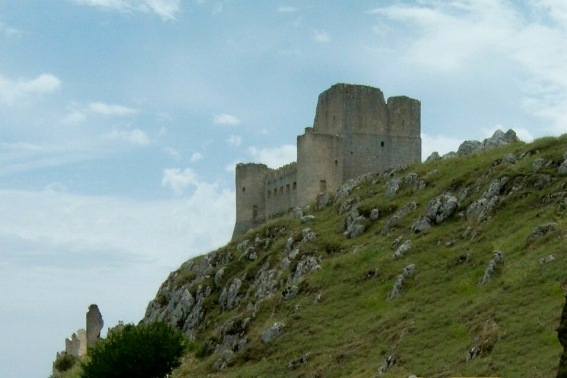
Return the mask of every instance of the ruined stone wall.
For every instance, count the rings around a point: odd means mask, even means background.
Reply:
[[[325,133],[337,135],[342,135],[350,132],[369,133],[373,134],[378,133],[383,134],[387,133],[388,121],[387,109],[383,94],[380,89],[367,86],[346,84],[335,84],[319,96],[314,124],[314,131],[321,133]]]
[[[271,219],[280,216],[296,206],[297,202],[297,163],[290,163],[276,170],[272,170],[266,175],[265,182],[266,219]]]
[[[266,206],[265,202],[266,190],[264,185],[266,176],[272,170],[263,164],[249,163],[247,164],[237,164],[235,172],[236,196],[236,221],[233,235],[242,234],[253,227],[266,221]]]
[[[233,237],[265,221],[285,213],[293,207],[306,205],[314,201],[319,193],[326,191],[334,191],[347,180],[372,172],[379,172],[402,165],[421,162],[421,105],[419,101],[405,96],[390,97],[386,103],[380,89],[367,86],[346,84],[336,84],[319,95],[313,127],[306,128],[304,134],[297,137],[297,164],[293,163],[275,171],[262,164],[238,164],[236,170],[236,221]]]
[[[314,201],[317,195],[325,191],[335,191],[342,183],[343,162],[342,151],[342,137],[335,135],[314,132],[314,129],[307,128],[304,135],[298,136],[297,140],[298,156],[298,197],[297,206],[304,206]]]

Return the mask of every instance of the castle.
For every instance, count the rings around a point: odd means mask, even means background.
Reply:
[[[313,127],[306,128],[304,134],[297,137],[297,161],[276,169],[270,169],[265,164],[250,163],[237,165],[235,177],[236,191],[236,220],[233,237],[244,233],[252,227],[279,216],[298,206],[302,207],[314,201],[320,193],[335,190],[346,181],[367,173],[383,171],[397,166],[421,162],[420,111],[420,101],[404,96],[390,97],[386,102],[380,89],[367,86],[346,84],[336,84],[319,95]]]

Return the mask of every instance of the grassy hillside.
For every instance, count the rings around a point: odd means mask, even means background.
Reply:
[[[215,377],[374,377],[383,368],[383,377],[406,377],[412,374],[425,377],[471,376],[554,377],[562,349],[555,334],[564,300],[558,283],[567,276],[565,248],[567,196],[567,177],[557,174],[567,147],[567,136],[540,139],[530,144],[516,143],[477,154],[425,163],[378,175],[370,175],[346,186],[324,209],[303,210],[315,219],[287,216],[252,231],[216,251],[184,263],[179,270],[171,274],[148,309],[146,318],[172,321],[194,338],[192,348],[173,377],[206,376]],[[411,228],[431,208],[433,199],[444,194],[457,198],[459,208],[428,230],[417,232]],[[345,237],[345,219],[357,208],[362,217],[355,221],[366,229],[355,238]],[[405,279],[398,296],[388,299],[398,276],[408,264],[416,264],[413,274]],[[494,273],[485,285],[478,285],[495,251],[502,251],[504,260],[494,264]],[[391,257],[400,245],[409,240],[412,245],[400,259]],[[275,323],[281,324],[272,335],[280,334],[267,342],[262,340],[263,333]],[[183,305],[185,290],[195,301]],[[542,264],[539,260],[552,254],[555,260]],[[378,220],[369,220],[373,209],[378,209]],[[396,362],[386,368],[386,358]]]

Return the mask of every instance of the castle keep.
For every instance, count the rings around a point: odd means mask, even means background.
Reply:
[[[380,89],[362,85],[336,84],[319,95],[313,127],[306,128],[304,134],[297,137],[297,161],[274,170],[263,164],[249,163],[236,165],[236,220],[233,236],[245,233],[249,229],[267,220],[280,216],[296,206],[303,206],[315,201],[318,194],[327,191],[333,191],[346,181],[367,173],[383,171],[396,166],[421,162],[420,101],[405,96],[391,97],[386,102]]]

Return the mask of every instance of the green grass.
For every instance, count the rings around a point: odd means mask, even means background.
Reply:
[[[378,207],[381,218],[367,224],[366,232],[358,238],[348,239],[342,234],[345,214],[339,215],[337,204],[311,213],[317,220],[305,225],[292,216],[279,219],[242,236],[217,252],[221,255],[229,252],[234,256],[226,268],[220,289],[235,277],[247,277],[241,293],[252,285],[255,273],[267,260],[273,268],[285,255],[285,241],[291,235],[300,241],[302,228],[309,227],[318,235],[316,239],[301,246],[299,256],[308,254],[320,257],[322,269],[305,276],[299,284],[300,295],[283,302],[277,295],[260,303],[247,333],[249,341],[245,350],[236,354],[228,369],[216,373],[211,367],[219,356],[190,353],[174,376],[247,377],[361,376],[372,377],[389,354],[397,355],[398,364],[382,376],[387,377],[406,377],[412,373],[422,377],[473,376],[529,377],[553,377],[562,350],[554,331],[558,325],[563,299],[558,283],[567,274],[564,243],[566,234],[566,203],[557,193],[567,191],[567,178],[556,176],[557,166],[563,159],[567,137],[543,138],[529,144],[517,143],[477,154],[411,166],[396,173],[401,179],[411,172],[426,180],[428,186],[414,194],[412,185],[402,187],[394,197],[385,196],[387,177],[381,176],[360,183],[349,197],[360,196],[359,210],[365,214]],[[457,212],[463,212],[488,189],[491,182],[505,176],[509,179],[503,190],[501,203],[483,221],[469,220],[458,214],[423,234],[411,234],[410,228],[417,218],[425,213],[429,200],[447,191],[456,196],[467,191]],[[212,300],[206,319],[198,330],[196,344],[218,341],[218,329],[228,320],[250,316],[245,301],[231,311],[221,313]],[[238,260],[237,243],[248,238],[252,244],[256,237],[273,239],[267,249],[258,248],[258,260]],[[484,287],[477,284],[495,250],[503,250],[505,261],[497,267],[497,273]],[[410,263],[416,264],[415,274],[406,280],[401,294],[393,300],[386,300],[398,274]],[[271,346],[260,342],[260,333],[276,320],[286,324],[282,334]],[[401,218],[388,235],[381,233],[390,216],[413,200],[418,207]],[[527,237],[538,225],[553,221],[558,224],[558,228],[532,243],[527,243]],[[392,260],[392,242],[400,236],[414,245],[400,260]],[[480,358],[467,362],[465,356],[476,340],[489,346]],[[509,151],[517,156],[529,152],[528,156],[513,165],[496,163]],[[554,163],[534,174],[531,163],[538,156]],[[553,181],[542,189],[535,189],[534,184],[541,175],[550,175]],[[307,361],[290,370],[287,362],[299,359],[308,352]],[[285,280],[295,267],[294,262],[284,273],[278,287],[280,291],[285,287]],[[537,260],[550,254],[555,254],[555,261],[541,266]],[[192,272],[179,272],[179,282],[187,282]],[[468,227],[476,231],[476,237],[463,236]],[[459,256],[469,255],[468,262],[458,264]],[[367,277],[375,268],[379,271],[375,277]],[[319,294],[323,300],[314,303]]]

